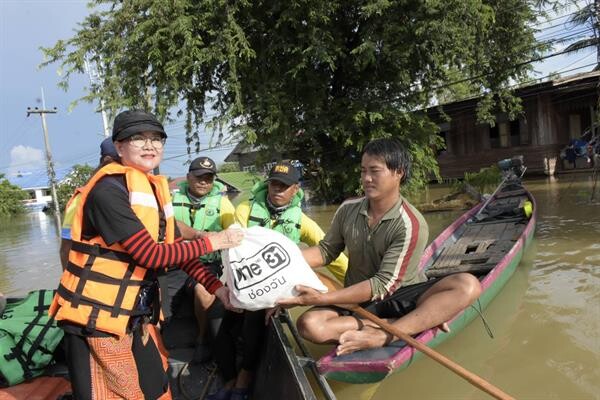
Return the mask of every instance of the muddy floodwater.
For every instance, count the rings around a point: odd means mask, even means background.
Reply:
[[[438,351],[518,399],[600,399],[600,201],[600,188],[596,188],[595,199],[591,201],[593,184],[591,173],[547,178],[528,179],[524,182],[537,201],[538,223],[534,240],[512,278],[483,314],[495,337],[489,338],[481,320],[475,320],[461,333],[438,347]],[[0,221],[0,291],[15,297],[35,288],[56,288],[60,272],[56,223],[53,217],[39,212]],[[486,399],[491,398],[431,359],[422,358],[410,367],[378,384],[366,385],[350,385],[330,382],[339,400],[364,399]],[[436,212],[424,214],[430,226],[430,241],[456,218],[461,212]],[[312,206],[305,211],[326,230],[336,206]],[[433,200],[447,193],[447,187],[433,185],[425,195]],[[312,346],[314,353],[324,352],[324,348]]]

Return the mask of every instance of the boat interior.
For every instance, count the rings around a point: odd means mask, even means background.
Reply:
[[[499,192],[480,214],[479,213],[457,229],[434,254],[426,268],[426,274],[429,278],[440,277],[459,272],[469,272],[479,276],[483,276],[493,269],[514,245],[521,235],[527,224],[528,219],[523,210],[523,204],[530,199],[523,188]]]

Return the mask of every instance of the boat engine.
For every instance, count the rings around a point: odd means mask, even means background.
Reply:
[[[514,178],[520,178],[525,171],[526,167],[524,165],[523,158],[522,154],[511,158],[504,159],[498,162],[497,164],[499,168],[504,176],[510,178],[512,174]]]

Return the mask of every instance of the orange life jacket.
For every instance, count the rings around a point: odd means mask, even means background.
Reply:
[[[108,246],[99,235],[88,240],[82,238],[83,210],[89,193],[99,180],[108,175],[124,175],[131,207],[155,241],[169,244],[174,242],[175,228],[171,198],[165,177],[146,174],[136,169],[116,163],[112,163],[100,169],[80,191],[81,198],[77,207],[71,228],[72,247],[69,253],[69,262],[62,276],[58,290],[49,311],[58,321],[68,321],[84,326],[91,331],[97,330],[119,336],[125,335],[130,317],[138,315],[136,308],[139,289],[154,282],[154,272],[139,266],[118,242]],[[159,238],[161,209],[166,221],[163,237]]]

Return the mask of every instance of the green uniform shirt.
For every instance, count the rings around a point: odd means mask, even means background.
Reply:
[[[372,300],[382,299],[401,287],[426,281],[425,274],[418,272],[418,265],[428,240],[428,226],[422,215],[412,205],[402,198],[384,215],[379,223],[371,229],[368,225],[368,200],[364,197],[345,201],[335,213],[331,226],[323,240],[318,244],[326,265],[343,251],[347,247],[349,261],[345,281],[345,287],[367,280],[371,282]]]

